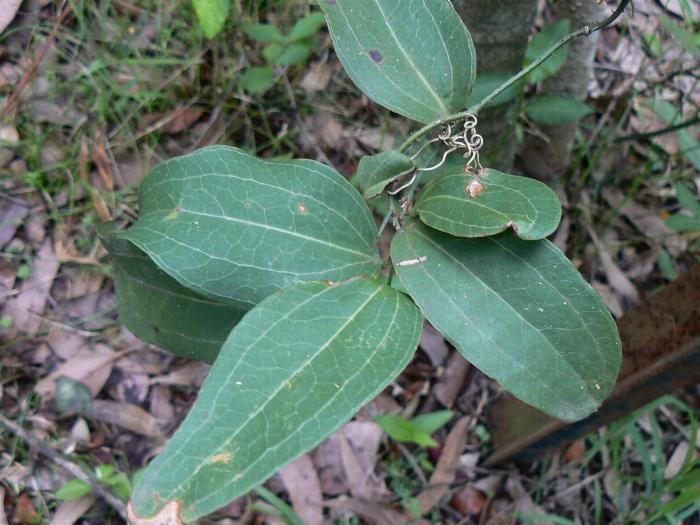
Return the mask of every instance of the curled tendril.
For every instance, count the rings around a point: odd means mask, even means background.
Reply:
[[[393,190],[388,191],[389,195],[396,195],[414,184],[419,173],[433,171],[441,167],[446,161],[448,155],[458,150],[466,150],[463,155],[466,160],[465,172],[480,174],[483,170],[480,160],[479,151],[484,143],[483,137],[475,131],[479,120],[476,115],[472,114],[466,116],[462,126],[457,132],[453,133],[453,124],[447,123],[438,136],[426,142],[410,157],[414,160],[430,145],[437,142],[442,142],[447,148],[439,162],[433,166],[415,169],[410,180]]]

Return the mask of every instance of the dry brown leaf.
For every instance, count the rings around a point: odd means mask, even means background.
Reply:
[[[374,471],[377,459],[377,453],[383,434],[381,427],[372,421],[354,421],[346,425],[337,435],[340,445],[340,455],[346,482],[350,491],[353,496],[370,500],[378,499],[387,493],[386,487],[383,481],[375,476]]]
[[[586,450],[585,439],[577,439],[570,444],[565,450],[563,456],[565,463],[581,463],[585,457]]]
[[[92,506],[96,500],[96,496],[89,494],[78,499],[64,502],[60,504],[49,524],[50,525],[72,525],[78,521]]]
[[[326,63],[321,62],[313,65],[309,68],[302,80],[301,84],[301,88],[310,93],[321,91],[325,90],[331,78],[332,70],[330,66]]]
[[[675,478],[680,472],[683,466],[688,453],[689,445],[687,441],[680,442],[671,455],[666,466],[664,473],[664,479],[669,480]]]
[[[443,449],[434,471],[429,480],[429,486],[420,493],[417,497],[422,514],[426,513],[440,502],[441,498],[448,492],[450,483],[454,481],[459,458],[463,451],[466,445],[467,431],[470,418],[468,415],[458,420],[450,431],[445,441]]]
[[[470,486],[465,486],[453,496],[451,503],[452,507],[464,516],[471,515],[477,515],[481,513],[486,505],[487,499],[484,494]]]
[[[446,364],[442,375],[434,386],[432,392],[436,399],[444,406],[448,408],[452,407],[465,382],[467,374],[471,366],[459,352],[453,351]]]
[[[420,347],[428,356],[434,368],[443,364],[449,353],[449,348],[442,334],[440,333],[426,321],[420,339]]]
[[[51,240],[46,240],[39,250],[33,263],[31,276],[23,282],[18,295],[8,300],[2,314],[13,318],[13,331],[25,334],[33,334],[38,331],[41,325],[50,290],[59,268],[60,264],[53,251]]]
[[[139,516],[136,513],[130,501],[127,507],[127,516],[129,525],[185,525],[180,516],[180,502],[176,501],[170,501],[163,507],[157,515],[151,518],[143,518]]]
[[[14,18],[23,0],[0,0],[0,34],[7,28]]]
[[[112,401],[98,400],[93,401],[92,410],[89,416],[90,418],[112,424],[133,432],[147,437],[156,438],[163,437],[155,419],[147,412],[141,408],[132,404]]]
[[[323,521],[323,509],[322,504],[323,500],[319,478],[309,455],[305,454],[279,471],[279,475],[289,495],[294,510],[306,525],[321,525]]]
[[[7,200],[0,200],[0,249],[2,248],[13,239],[17,228],[28,213],[28,206],[15,200],[5,199]]]
[[[176,413],[171,401],[172,393],[168,385],[154,385],[151,391],[149,411],[163,427],[172,422]]]
[[[595,246],[609,285],[613,290],[635,305],[639,304],[640,298],[639,293],[636,288],[627,276],[615,263],[610,253],[599,239],[592,228],[588,228],[589,234]]]
[[[633,201],[627,199],[624,193],[620,189],[609,187],[602,189],[602,195],[610,206],[617,209],[619,213],[625,217],[642,233],[648,238],[652,239],[666,247],[671,255],[677,256],[685,250],[687,246],[687,242],[673,230],[666,226],[658,211],[641,206]]]
[[[124,350],[116,353],[104,344],[96,344],[93,349],[79,354],[63,364],[36,385],[35,390],[44,400],[55,399],[57,382],[59,377],[64,376],[84,384],[91,392],[94,397],[99,393],[109,377],[115,360],[119,358],[132,350]]]
[[[151,384],[160,384],[178,386],[183,386],[200,387],[209,371],[210,366],[200,362],[192,361],[176,369],[165,375],[157,377],[151,378]]]
[[[357,498],[351,498],[343,496],[335,500],[327,501],[327,505],[331,508],[341,511],[348,511],[357,515],[368,525],[430,525],[430,522],[424,519],[416,519],[409,516],[405,513],[397,511],[387,506],[377,503]]]

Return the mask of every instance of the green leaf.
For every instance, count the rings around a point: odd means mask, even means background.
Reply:
[[[526,49],[524,67],[528,66],[532,63],[560,40],[569,34],[571,25],[569,20],[561,20],[556,23],[545,28],[533,37]],[[527,80],[532,83],[537,83],[554,74],[560,70],[566,62],[568,52],[569,44],[567,44],[556,52],[537,68],[527,76]]]
[[[663,275],[667,280],[672,281],[676,279],[679,275],[679,271],[675,262],[668,252],[664,249],[662,249],[657,260],[657,263]]]
[[[546,125],[561,125],[577,121],[593,112],[592,108],[583,102],[577,99],[569,97],[553,96],[537,96],[527,101],[525,111],[530,120],[536,123]]]
[[[415,165],[411,158],[403,154],[396,151],[387,151],[377,155],[361,157],[356,176],[361,191],[366,199],[372,198],[382,193],[385,188],[392,182],[402,175],[406,175],[415,169]]]
[[[183,521],[190,522],[219,508],[262,482],[281,467],[315,446],[341,426],[361,407],[383,390],[409,362],[413,355],[422,329],[422,316],[409,298],[373,279],[355,279],[340,285],[305,283],[278,292],[253,309],[232,332],[210,372],[188,417],[167,445],[165,451],[152,462],[134,490],[132,501],[139,516],[151,517],[170,501],[180,501]]]
[[[275,62],[285,50],[285,48],[282,44],[276,43],[270,43],[263,51],[263,55],[267,62],[271,64],[277,63]]]
[[[475,80],[476,60],[472,39],[449,0],[400,0],[337,0],[333,1],[319,0],[319,4],[325,13],[336,52],[350,77],[365,94],[380,105],[419,122],[427,123],[464,109]]]
[[[269,89],[275,83],[274,72],[272,66],[264,66],[262,67],[254,67],[247,70],[240,76],[238,83],[241,88],[248,92],[253,94],[262,93]]]
[[[230,302],[247,309],[281,288],[303,281],[324,280],[340,281],[359,275],[373,275],[379,270],[379,258],[376,246],[376,224],[367,206],[357,191],[336,170],[310,160],[265,161],[233,147],[212,146],[166,162],[153,169],[140,186],[140,219],[123,235],[141,249],[163,270],[184,286],[209,297]]]
[[[91,486],[84,482],[78,479],[74,479],[65,483],[56,493],[56,498],[63,501],[70,501],[78,499],[90,493],[92,490]]]
[[[482,73],[477,76],[473,91],[469,100],[469,107],[479,103],[488,95],[512,77],[512,73]],[[494,106],[506,103],[515,98],[519,95],[522,89],[522,82],[515,84],[496,97],[489,105]]]
[[[691,212],[695,217],[700,217],[700,199],[697,194],[694,194],[686,185],[679,183],[675,185],[676,193],[676,197],[680,205]]]
[[[700,217],[693,217],[680,214],[676,214],[669,217],[666,221],[666,225],[670,228],[678,232],[684,233],[685,232],[693,232],[700,231]]]
[[[662,27],[678,41],[684,49],[690,53],[696,60],[700,60],[700,46],[696,41],[696,35],[677,24],[677,23],[667,16],[662,15],[660,19]]]
[[[284,43],[286,39],[281,33],[275,25],[263,23],[252,23],[248,22],[243,24],[243,29],[246,34],[253,39],[262,42],[268,42]]]
[[[192,0],[194,8],[200,24],[207,38],[213,38],[223,29],[230,9],[230,0]]]
[[[119,315],[121,320],[131,332],[143,340],[164,348],[180,356],[198,359],[209,363],[213,362],[229,333],[245,312],[236,307],[206,298],[180,285],[177,281],[161,270],[144,253],[127,241],[117,237],[118,230],[115,222],[99,225],[97,231],[102,243],[113,258],[114,277]]]
[[[453,416],[453,411],[439,411],[417,416],[411,420],[409,420],[399,415],[389,414],[376,417],[375,420],[387,434],[396,441],[416,444],[422,446],[436,447],[439,444],[430,436],[449,421]]]
[[[472,363],[520,399],[555,417],[570,421],[580,419],[595,411],[613,387],[620,366],[621,350],[615,323],[599,296],[583,279],[563,254],[549,241],[523,241],[509,233],[481,239],[461,239],[432,230],[415,222],[394,237],[390,251],[394,267],[405,287],[428,320]]]
[[[320,30],[324,23],[325,19],[324,15],[319,12],[313,12],[296,22],[289,35],[289,39],[293,41],[299,41],[314,36]]]
[[[389,414],[376,417],[375,420],[386,433],[390,437],[397,442],[412,443],[420,446],[435,447],[439,444],[428,434],[417,429],[412,422],[398,415]]]
[[[561,218],[561,205],[555,193],[546,185],[534,179],[506,174],[487,168],[482,175],[468,175],[463,172],[449,174],[433,181],[423,189],[415,207],[422,221],[431,227],[458,237],[482,237],[497,234],[511,227],[521,239],[533,240],[545,238],[555,231]]]
[[[448,423],[454,417],[454,411],[446,410],[429,413],[421,414],[412,419],[412,423],[416,429],[429,435],[434,433]]]
[[[275,59],[274,63],[277,65],[289,66],[302,64],[307,60],[311,53],[312,49],[308,46],[302,43],[296,43],[285,47],[284,51]]]

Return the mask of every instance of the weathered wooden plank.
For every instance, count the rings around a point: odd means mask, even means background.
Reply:
[[[618,322],[623,348],[623,362],[618,382],[610,397],[596,413],[579,422],[567,424],[549,417],[510,396],[496,402],[491,410],[492,433],[494,441],[494,451],[485,464],[492,465],[516,458],[531,458],[584,435],[629,413],[652,400],[688,384],[700,381],[700,264],[645,301],[642,305],[624,315]]]

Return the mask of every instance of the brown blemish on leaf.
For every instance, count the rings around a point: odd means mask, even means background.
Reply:
[[[216,464],[221,463],[227,464],[231,461],[232,457],[232,453],[224,452],[226,453],[221,453],[211,457],[208,461],[208,463],[212,464]]]
[[[309,210],[308,209],[304,203],[301,202],[297,204],[297,208],[299,212],[303,215],[307,215]]]
[[[484,185],[476,179],[474,179],[469,183],[465,189],[465,191],[469,196],[471,198],[476,198],[486,189]]]
[[[369,55],[373,62],[374,62],[378,64],[382,62],[384,58],[383,54],[378,50],[374,49],[369,51]]]
[[[181,502],[174,500],[169,502],[153,517],[149,518],[145,518],[138,516],[131,501],[127,507],[127,517],[129,525],[184,525],[184,522],[180,516]]]

